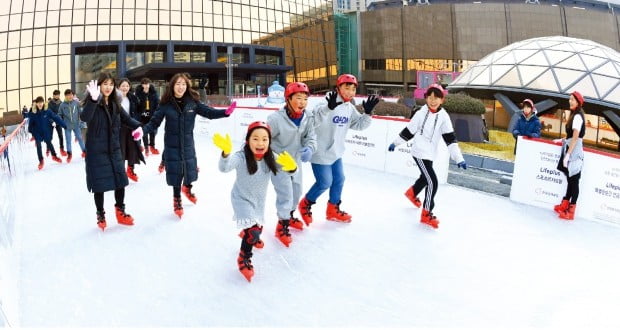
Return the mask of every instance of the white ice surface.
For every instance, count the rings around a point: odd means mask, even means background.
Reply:
[[[217,171],[218,151],[199,129],[195,130],[200,172],[194,189],[199,201],[194,206],[184,198],[185,214],[181,221],[172,213],[172,188],[166,185],[164,175],[157,172],[160,156],[148,156],[146,166],[136,166],[139,182],[131,182],[126,191],[127,212],[135,218],[136,226],[128,227],[115,224],[113,191],[105,194],[108,227],[104,233],[96,227],[94,197],[86,190],[84,161],[77,156],[71,164],[56,164],[47,157],[45,169],[38,172],[35,148],[31,148],[32,166],[27,171],[27,201],[18,206],[21,212],[20,325],[28,327],[105,327],[114,326],[137,327],[268,327],[447,327],[460,328],[541,327],[620,328],[620,227],[581,219],[568,222],[559,220],[552,210],[513,203],[508,199],[450,185],[439,186],[434,212],[441,222],[438,231],[419,225],[420,212],[402,195],[412,182],[406,177],[345,165],[346,178],[342,208],[353,215],[353,223],[343,224],[324,221],[327,193],[323,194],[313,209],[316,222],[302,231],[293,231],[293,243],[287,249],[274,236],[276,218],[273,187],[267,192],[266,225],[263,233],[264,249],[255,251],[253,262],[256,274],[250,284],[238,273],[236,260],[241,240],[231,215],[230,192],[235,174]],[[303,164],[306,191],[314,181],[309,164]],[[163,148],[163,128],[157,136],[157,146]]]

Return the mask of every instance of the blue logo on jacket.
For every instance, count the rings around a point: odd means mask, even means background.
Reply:
[[[334,124],[344,124],[348,123],[349,119],[348,117],[344,116],[334,116],[332,120]]]

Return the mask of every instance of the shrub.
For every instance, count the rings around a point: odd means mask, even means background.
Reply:
[[[464,94],[448,94],[443,105],[445,110],[450,113],[471,114],[475,114],[480,115],[484,114],[486,110],[484,104],[479,100]]]
[[[380,100],[374,109],[373,114],[380,116],[400,116],[406,118],[410,118],[412,113],[411,109],[403,104],[400,104],[392,102],[388,102]],[[363,109],[361,104],[356,106],[359,113],[364,113]]]

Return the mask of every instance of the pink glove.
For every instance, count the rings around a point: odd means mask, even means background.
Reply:
[[[143,136],[143,131],[142,127],[138,127],[138,128],[132,131],[132,136],[135,141],[139,141]]]
[[[236,101],[235,101],[225,110],[225,114],[228,116],[235,110],[236,106]]]

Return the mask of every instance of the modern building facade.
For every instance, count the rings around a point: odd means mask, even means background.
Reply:
[[[174,72],[188,72],[195,78],[208,78],[207,92],[222,94],[226,92],[227,62],[231,62],[235,94],[255,93],[258,85],[268,86],[275,80],[297,80],[314,82],[318,85],[328,86],[330,80],[335,82],[336,70],[333,24],[328,23],[333,10],[332,0],[273,0],[261,1],[239,0],[222,1],[200,0],[7,0],[0,7],[0,113],[20,110],[24,105],[30,107],[33,99],[38,96],[50,97],[54,89],[74,88],[80,94],[86,81],[95,78],[101,71],[109,71],[118,76],[126,76],[137,82],[143,77],[150,77],[160,88]]]

